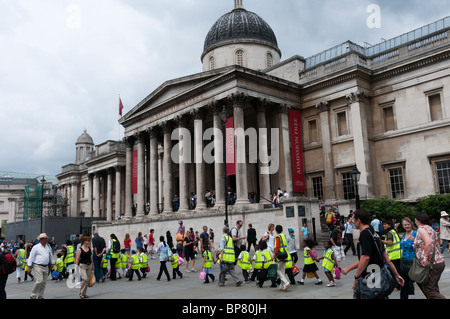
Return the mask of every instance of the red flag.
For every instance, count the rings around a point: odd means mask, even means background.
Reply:
[[[122,116],[122,111],[124,107],[122,103],[121,98],[119,98],[119,115]]]

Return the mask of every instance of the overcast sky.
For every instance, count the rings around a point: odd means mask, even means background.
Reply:
[[[234,0],[0,0],[0,171],[55,175],[61,172],[61,166],[75,162],[75,142],[85,128],[97,145],[109,139],[116,140],[123,137],[123,128],[118,125],[118,97],[122,98],[125,114],[165,81],[202,71],[201,56],[205,37],[214,22],[234,7]],[[296,54],[308,57],[348,40],[362,45],[366,42],[374,45],[382,41],[402,34],[450,15],[450,7],[447,0],[269,0],[244,0],[244,8],[261,16],[274,30],[284,60]],[[373,12],[366,12],[370,4],[377,4],[381,11],[379,28],[370,28],[366,22]]]

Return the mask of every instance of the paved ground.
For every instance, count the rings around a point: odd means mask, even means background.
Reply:
[[[235,287],[231,278],[227,281],[225,287],[217,287],[217,281],[206,285],[198,278],[201,267],[201,260],[197,259],[195,267],[197,272],[187,273],[184,265],[180,267],[184,278],[166,282],[164,277],[159,281],[155,280],[159,270],[159,262],[156,258],[149,261],[151,270],[147,278],[139,281],[135,278],[133,282],[129,282],[126,278],[121,279],[114,282],[107,280],[88,289],[89,299],[186,299],[198,301],[209,299],[252,300],[313,299],[352,299],[352,285],[354,272],[336,281],[338,286],[330,288],[326,286],[327,281],[321,266],[319,266],[319,275],[324,282],[320,287],[315,285],[315,279],[307,279],[304,286],[299,285],[291,286],[287,292],[282,292],[275,288],[271,288],[268,281],[263,288],[257,288],[254,282]],[[60,300],[73,299],[79,299],[79,289],[74,288],[70,289],[65,282],[59,282],[48,280],[45,295],[46,299],[56,299]],[[14,272],[8,279],[6,290],[8,299],[29,299],[34,282],[29,281],[17,284]],[[445,251],[446,268],[439,284],[442,293],[450,299],[450,253]],[[356,256],[347,255],[346,260],[342,262],[342,267],[346,267],[356,261]],[[409,297],[413,299],[425,299],[420,289],[416,286],[416,294]],[[389,299],[399,299],[399,292],[394,290]],[[217,265],[213,265],[213,272],[218,279],[218,272]],[[298,265],[300,269],[303,265],[301,256]],[[323,252],[319,249],[317,254],[321,257]],[[170,275],[172,269],[168,264]],[[295,279],[299,279],[299,274]]]

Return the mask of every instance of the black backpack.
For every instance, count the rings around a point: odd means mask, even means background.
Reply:
[[[119,241],[115,240],[114,240],[112,244],[112,249],[113,253],[119,253],[120,251],[120,245]]]
[[[17,270],[16,269],[17,265],[14,257],[9,252],[5,252],[0,254],[0,275],[8,275],[12,273]]]

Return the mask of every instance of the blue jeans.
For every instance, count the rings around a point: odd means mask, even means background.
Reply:
[[[443,239],[443,243],[440,250],[440,253],[443,254],[444,250],[447,248],[449,240],[447,239]]]
[[[102,257],[97,257],[94,253],[93,255],[94,273],[96,280],[97,284],[102,277],[103,277],[103,273],[101,267],[100,268],[101,262]]]

